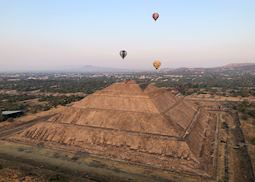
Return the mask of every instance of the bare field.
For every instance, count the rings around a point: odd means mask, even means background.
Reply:
[[[0,158],[10,161],[16,165],[20,163],[28,164],[32,166],[36,166],[37,169],[44,170],[54,171],[53,173],[65,174],[69,174],[68,178],[78,177],[84,179],[99,181],[167,181],[171,180],[176,181],[185,181],[189,182],[202,181],[212,181],[212,180],[203,178],[199,176],[194,175],[168,171],[163,171],[154,167],[132,164],[124,162],[116,161],[104,158],[98,156],[94,156],[86,153],[78,153],[68,152],[43,148],[39,146],[37,147],[21,144],[13,143],[2,141],[0,151]],[[1,164],[3,165],[0,159]]]
[[[56,174],[58,179],[71,179],[96,181],[109,181],[109,176],[111,181],[163,181],[236,181],[240,182],[245,181],[252,181],[248,174],[243,174],[240,169],[245,170],[245,160],[241,160],[243,155],[240,148],[236,148],[236,141],[234,133],[230,130],[236,128],[234,120],[227,114],[220,112],[214,112],[218,118],[219,135],[218,144],[217,160],[215,168],[217,168],[217,178],[206,178],[189,173],[183,173],[176,171],[163,170],[151,166],[147,166],[121,161],[108,159],[101,156],[97,156],[83,152],[78,153],[75,151],[71,151],[62,147],[55,146],[55,150],[46,146],[37,146],[5,141],[2,137],[0,151],[1,166],[4,167],[4,172],[0,175],[6,175],[6,171],[13,170],[18,176],[18,178],[24,179],[24,171],[31,170],[36,166],[37,171],[36,176],[29,176],[25,179],[33,179],[41,181],[48,180],[45,174],[51,174],[52,179]],[[223,122],[228,123],[228,129],[221,126]],[[24,168],[24,164],[29,165]],[[22,166],[17,168],[12,166]]]

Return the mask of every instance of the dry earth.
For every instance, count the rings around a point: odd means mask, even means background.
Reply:
[[[238,116],[234,113],[219,109],[219,103],[201,99],[179,98],[172,95],[166,90],[150,86],[143,90],[133,82],[116,83],[91,95],[69,107],[62,107],[35,115],[22,117],[15,123],[7,125],[5,129],[0,131],[0,158],[5,168],[17,169],[11,167],[13,163],[18,166],[27,165],[25,170],[33,170],[35,165],[39,171],[45,171],[39,177],[49,173],[59,173],[67,179],[79,179],[97,181],[217,181],[254,182],[254,176],[248,155],[246,145],[240,145],[244,140]]]
[[[253,165],[253,171],[255,175],[255,145],[251,143],[251,140],[255,138],[255,120],[251,118],[247,119],[249,120],[241,120],[241,126],[244,133],[245,138],[248,149],[249,155]]]

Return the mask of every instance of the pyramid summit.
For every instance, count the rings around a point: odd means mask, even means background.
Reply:
[[[25,142],[35,144],[43,142],[46,146],[53,147],[59,146],[79,151],[85,151],[97,155],[109,158],[153,166],[165,169],[195,172],[201,175],[210,175],[212,170],[213,157],[211,155],[214,151],[212,144],[214,142],[215,126],[214,119],[208,112],[192,103],[176,96],[172,95],[168,90],[149,85],[143,90],[135,81],[127,81],[126,82],[116,83],[104,89],[98,91],[77,102],[43,122],[38,123],[14,135],[9,137],[9,140]]]

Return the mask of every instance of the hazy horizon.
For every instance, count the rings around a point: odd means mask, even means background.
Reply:
[[[152,62],[156,59],[160,59],[162,63],[162,68],[195,67],[212,67],[221,66],[232,63],[255,63],[255,10],[255,1],[249,0],[240,1],[236,0],[229,1],[225,0],[205,1],[201,0],[179,1],[160,0],[154,1],[139,1],[131,0],[123,2],[115,0],[103,1],[98,0],[88,1],[76,0],[72,1],[60,0],[53,1],[49,0],[39,1],[28,0],[20,1],[16,0],[8,1],[0,0],[0,71],[53,69],[57,67],[72,65],[90,65],[103,67],[129,69],[152,69]],[[119,52],[122,48],[129,52],[125,60],[120,59]],[[154,22],[151,16],[153,12],[157,12],[161,15],[158,21]]]

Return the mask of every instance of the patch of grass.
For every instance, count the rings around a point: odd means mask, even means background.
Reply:
[[[17,151],[22,152],[26,149],[23,148],[17,148]]]
[[[252,138],[250,142],[252,145],[255,145],[255,138]]]
[[[73,161],[77,161],[78,159],[84,157],[82,158],[89,156],[89,153],[84,151],[80,151],[76,152],[74,156],[71,158]]]
[[[94,160],[93,161],[89,163],[89,166],[93,167],[102,168],[106,168],[107,166],[106,165],[101,163],[101,162]]]
[[[43,148],[44,147],[44,143],[42,142],[41,142],[37,144],[38,149],[39,148]]]
[[[68,182],[69,181],[68,177],[58,174],[54,174],[56,175],[51,176],[49,179],[50,182],[59,182],[57,181],[62,182]]]
[[[224,121],[222,124],[222,128],[227,129],[229,128],[228,124]]]
[[[248,115],[246,114],[242,114],[241,117],[241,119],[246,120],[248,119]]]

